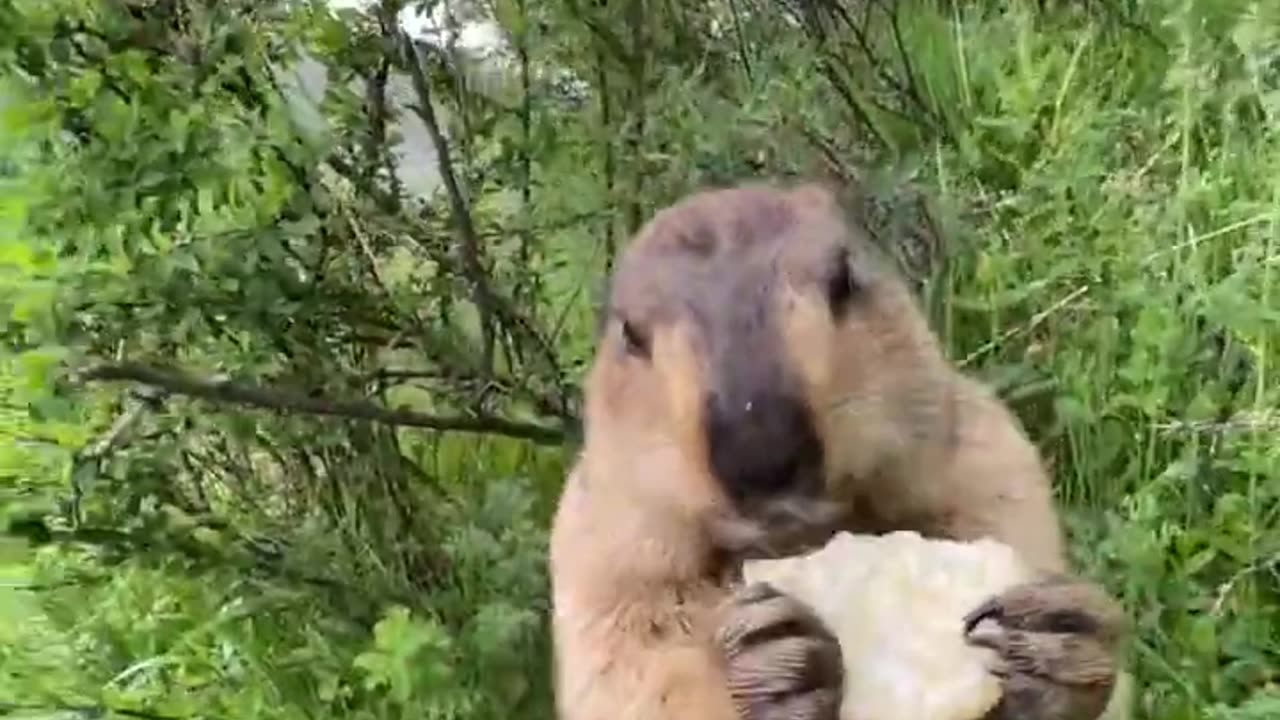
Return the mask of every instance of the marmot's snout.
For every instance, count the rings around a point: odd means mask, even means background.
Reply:
[[[803,400],[784,391],[770,388],[753,391],[709,394],[706,410],[706,430],[711,470],[735,500],[763,500],[779,494],[819,494],[822,490],[822,446],[813,422]]]

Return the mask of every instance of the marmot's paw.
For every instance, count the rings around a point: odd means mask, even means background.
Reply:
[[[736,592],[725,609],[716,639],[723,653],[729,689],[742,720],[837,720],[843,691],[843,666],[840,648],[836,637],[806,605],[765,583],[752,583]]]
[[[1097,586],[1071,577],[1057,577],[1020,585],[984,602],[964,618],[964,629],[969,643],[995,650],[996,658],[992,672],[1001,678],[1005,690],[1000,703],[983,720],[1094,720],[1103,714],[1115,685],[1118,669],[1116,652],[1127,625],[1119,607]]]

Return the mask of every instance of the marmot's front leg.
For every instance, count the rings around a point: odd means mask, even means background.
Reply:
[[[983,720],[1095,720],[1103,714],[1114,689],[1119,667],[1118,649],[1127,625],[1119,606],[1100,587],[1070,576],[1057,576],[1040,581],[1019,585],[983,603],[965,618],[964,628],[970,643],[995,650],[997,658],[993,672],[1003,679],[1004,694],[1000,703]]]
[[[835,636],[807,605],[765,583],[751,583],[736,592],[723,609],[721,625],[716,634],[716,640],[723,653],[730,692],[742,720],[837,720],[843,693],[844,671],[840,647]]]

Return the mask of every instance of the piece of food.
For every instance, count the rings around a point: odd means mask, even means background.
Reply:
[[[764,581],[808,604],[839,638],[846,671],[841,720],[977,720],[998,702],[1001,694],[1000,681],[987,670],[994,653],[965,643],[961,618],[987,598],[1030,578],[1030,572],[1010,547],[992,540],[969,542],[927,539],[914,532],[901,531],[881,536],[838,534],[825,547],[806,555],[780,559],[747,561],[742,568],[745,582]]]

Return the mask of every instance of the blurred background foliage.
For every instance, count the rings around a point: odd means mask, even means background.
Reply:
[[[1280,486],[1277,481],[1280,212],[1280,5],[1264,0],[383,0],[361,4],[266,0],[0,0],[0,715],[23,717],[252,718],[551,718],[544,533],[578,434],[579,390],[603,278],[617,250],[651,211],[694,189],[756,176],[833,179],[913,281],[952,358],[999,388],[1049,457],[1081,567],[1121,597],[1136,620],[1137,718],[1238,720],[1280,717]]]

